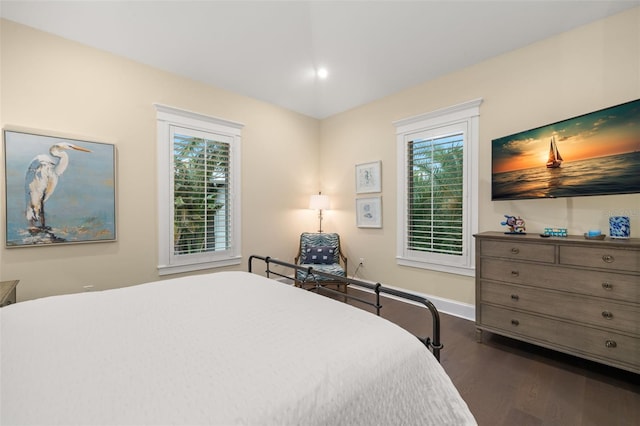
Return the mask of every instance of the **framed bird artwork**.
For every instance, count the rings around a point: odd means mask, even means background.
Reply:
[[[112,144],[4,129],[4,151],[6,195],[6,248],[78,243],[116,241],[116,146]]]

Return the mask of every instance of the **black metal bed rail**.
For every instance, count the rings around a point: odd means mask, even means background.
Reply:
[[[432,352],[436,359],[440,362],[440,352],[443,346],[440,340],[440,319],[438,310],[432,302],[425,298],[411,293],[387,287],[379,283],[374,284],[363,281],[331,274],[317,270],[312,267],[298,265],[272,258],[268,256],[250,255],[248,262],[248,272],[253,272],[253,259],[262,260],[266,265],[265,273],[268,279],[272,275],[313,285],[312,290],[341,296],[346,300],[356,301],[375,308],[378,316],[382,307],[380,299],[380,294],[386,294],[401,299],[408,300],[422,305],[428,309],[432,317],[432,336],[423,338],[417,336],[420,341]],[[341,292],[326,287],[315,277],[322,277],[369,290],[375,294],[375,303],[350,294]],[[270,268],[270,264],[279,265],[293,270],[293,276],[274,271]],[[304,273],[304,279],[296,279],[299,271]]]

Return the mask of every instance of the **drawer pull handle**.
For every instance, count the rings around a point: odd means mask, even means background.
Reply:
[[[613,314],[611,312],[607,311],[603,311],[602,314],[602,315],[604,318],[609,320],[613,318]]]
[[[512,319],[511,322],[512,325],[517,326],[519,325],[519,321],[515,319]]]
[[[518,277],[519,275],[519,271],[515,270],[513,270],[512,272],[511,270],[511,275],[514,277]]]
[[[512,254],[519,254],[519,249],[517,248],[512,248],[511,251]]]
[[[605,263],[613,263],[614,261],[614,257],[611,255],[604,255],[603,254],[602,259]]]
[[[606,340],[605,342],[605,346],[608,348],[615,348],[617,347],[617,343],[613,340]]]
[[[519,300],[519,296],[517,294],[513,294],[510,296],[512,300],[517,301]]]
[[[611,290],[613,289],[613,285],[611,283],[607,282],[603,282],[602,285],[603,289],[607,290]]]

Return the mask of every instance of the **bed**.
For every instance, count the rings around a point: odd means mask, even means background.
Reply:
[[[117,289],[50,297],[23,302],[1,308],[0,424],[95,425],[386,425],[403,424],[472,425],[476,420],[437,360],[418,339],[389,321],[343,303],[252,273],[239,271],[214,273],[166,280]]]

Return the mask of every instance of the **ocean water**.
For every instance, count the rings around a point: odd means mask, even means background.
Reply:
[[[616,193],[633,193],[640,192],[640,152],[628,153],[569,162],[564,161],[560,168],[549,169],[544,166],[501,173],[492,174],[492,200],[569,197],[592,195],[602,195]]]

